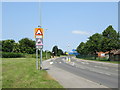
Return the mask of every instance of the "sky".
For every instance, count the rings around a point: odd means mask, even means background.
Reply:
[[[37,26],[40,25],[40,11],[41,13],[41,18],[42,26],[45,30],[44,37],[43,42],[44,40],[44,50],[52,50],[53,46],[57,45],[58,47],[64,51],[70,51],[73,49],[77,48],[78,45],[82,42],[86,42],[87,39],[88,41],[88,37],[96,33],[101,33],[110,25],[112,25],[115,30],[118,31],[118,3],[116,2],[40,2],[42,3],[34,2],[3,2],[2,5],[2,40],[10,39],[14,39],[17,42],[21,39],[26,37],[35,40],[34,35],[34,29],[39,27]]]

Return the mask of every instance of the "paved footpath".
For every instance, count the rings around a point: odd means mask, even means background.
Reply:
[[[92,81],[86,79],[82,77],[76,75],[72,73],[66,71],[55,66],[54,63],[50,62],[55,60],[56,59],[50,59],[43,62],[43,68],[46,69],[50,76],[51,76],[57,81],[65,88],[108,88],[108,87],[101,85]]]

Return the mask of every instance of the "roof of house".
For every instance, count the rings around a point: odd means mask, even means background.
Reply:
[[[120,54],[120,49],[116,49],[118,50],[111,50],[110,53],[115,55]],[[108,54],[110,52],[108,51],[106,52],[97,52],[97,54],[101,53]]]
[[[113,50],[109,53],[111,53],[115,54],[113,55],[120,54],[120,49],[116,50]]]
[[[113,54],[120,54],[120,49],[118,50]]]
[[[102,52],[97,52],[97,54],[101,53],[108,54],[109,52],[110,51],[104,52],[100,51]]]

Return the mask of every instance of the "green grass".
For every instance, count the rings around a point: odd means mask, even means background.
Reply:
[[[2,61],[2,88],[64,88],[61,85],[50,76],[48,74],[45,70],[36,70],[35,62],[35,58],[3,58]]]

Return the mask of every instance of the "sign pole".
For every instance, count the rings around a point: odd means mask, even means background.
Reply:
[[[39,69],[39,66],[41,71],[42,67],[42,57],[43,43],[43,38],[44,30],[41,28],[35,28],[34,33],[34,35],[36,39],[36,69]],[[40,63],[39,60],[38,61],[39,57],[38,59],[38,53],[40,50]]]
[[[38,49],[36,49],[36,68],[38,71]]]
[[[40,71],[42,68],[42,47],[40,50]]]

